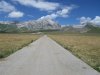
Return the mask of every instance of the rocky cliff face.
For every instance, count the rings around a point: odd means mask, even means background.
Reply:
[[[20,28],[21,27],[26,27],[30,30],[34,30],[32,31],[39,30],[48,30],[49,29],[54,30],[62,28],[61,27],[59,24],[54,21],[50,19],[41,19],[37,20],[34,20],[21,23],[19,23],[16,25]]]

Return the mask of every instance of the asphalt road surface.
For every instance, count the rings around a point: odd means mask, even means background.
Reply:
[[[62,47],[54,41],[47,37],[48,36],[44,36],[42,37],[36,41],[30,44],[29,46],[25,47],[22,49],[18,51],[1,61],[0,62],[0,75],[100,75],[97,71],[93,69],[85,63],[73,55],[68,51]]]

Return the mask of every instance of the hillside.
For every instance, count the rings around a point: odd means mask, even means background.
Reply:
[[[88,31],[86,32],[91,33],[100,33],[100,27],[89,24],[88,24],[84,27],[88,28]]]
[[[54,30],[62,28],[61,27],[59,24],[54,21],[50,19],[41,19],[37,20],[33,20],[20,23],[17,24],[18,28],[24,27],[29,28],[27,29],[33,31],[42,30]]]
[[[100,33],[100,26],[92,24],[93,23],[87,23],[82,26],[83,27],[71,26],[73,25],[61,27],[61,25],[60,25],[54,21],[50,19],[37,19],[39,20],[34,20],[22,22],[15,22],[17,23],[13,22],[4,22],[0,23],[0,32],[27,32],[42,31],[48,31],[46,32],[51,31],[56,31],[57,30],[58,31],[72,33]]]
[[[4,32],[2,33],[7,32],[18,32],[17,26],[14,24],[0,24],[0,32]]]
[[[100,33],[100,26],[95,25],[91,23],[87,23],[81,27],[68,26],[63,27],[62,30],[64,32],[79,33]]]
[[[50,19],[40,19],[38,20],[34,20],[22,22],[15,22],[17,23],[13,22],[1,22],[0,25],[0,32],[28,32],[39,31],[42,30],[40,31],[51,30],[49,31],[54,30],[59,30],[61,27],[59,24],[54,21]]]

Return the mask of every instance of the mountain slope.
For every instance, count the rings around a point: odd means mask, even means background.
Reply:
[[[62,28],[62,31],[68,32],[72,32],[77,33],[75,32],[82,33],[100,33],[100,26],[95,25],[91,23],[87,23],[85,24],[81,27],[70,26],[66,26]]]
[[[88,31],[86,32],[91,33],[100,33],[100,27],[89,24],[88,24],[84,27],[88,29]]]
[[[34,20],[21,23],[20,23],[16,25],[20,28],[21,27],[27,27],[28,29],[33,31],[38,30],[45,30],[52,29],[50,30],[60,29],[61,27],[59,24],[50,19],[41,19],[37,20]]]
[[[77,33],[84,33],[88,31],[88,29],[83,27],[81,28],[76,28],[72,26],[66,26],[62,28],[62,31],[66,32]]]
[[[16,25],[14,24],[15,25],[9,24],[0,24],[0,32],[17,32],[18,30]]]

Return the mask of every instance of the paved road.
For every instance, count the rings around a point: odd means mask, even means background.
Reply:
[[[99,73],[86,64],[82,61],[74,56],[68,51],[63,48],[54,41],[47,37],[48,36],[44,36],[38,40],[34,42],[28,46],[20,50],[8,57],[2,61],[0,61],[0,75],[100,75],[100,73]]]

